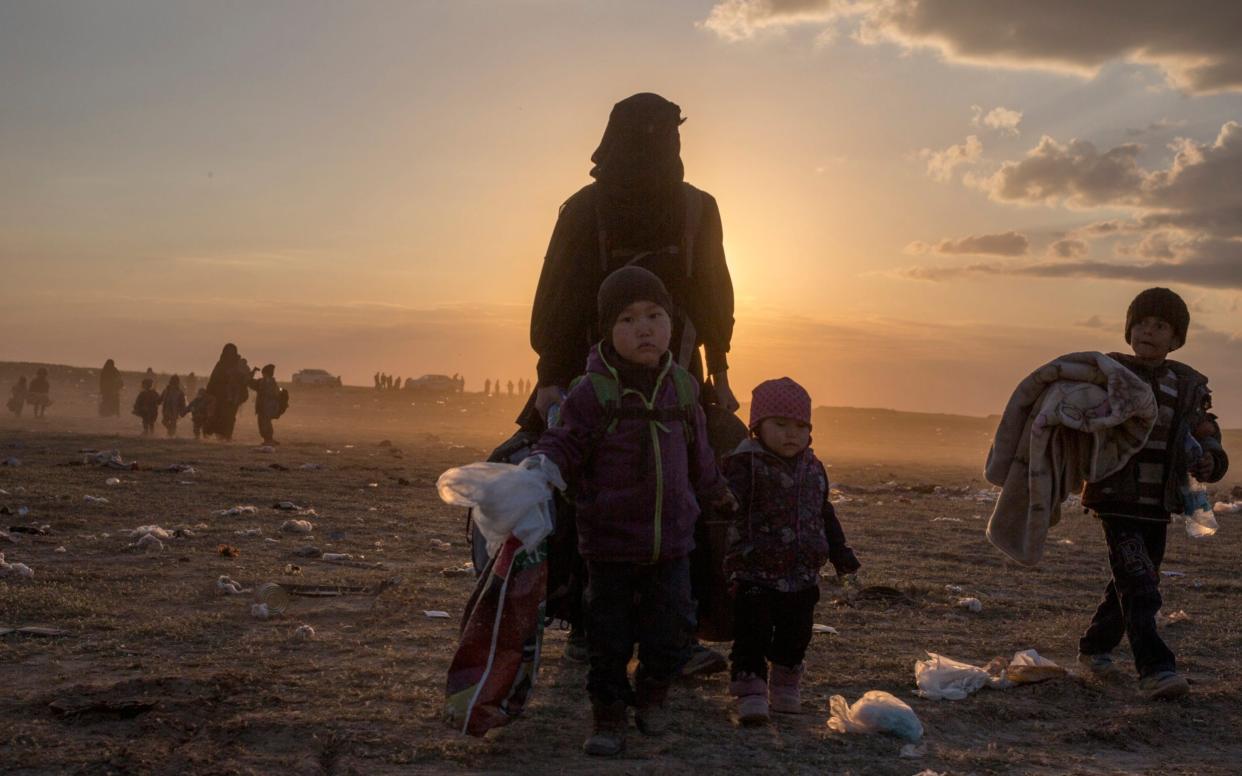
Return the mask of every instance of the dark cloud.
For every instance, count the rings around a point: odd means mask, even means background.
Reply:
[[[955,240],[945,239],[936,244],[933,250],[937,253],[949,255],[958,255],[962,254],[975,255],[1022,256],[1028,252],[1029,240],[1025,235],[1012,231],[1003,233],[969,236]]]
[[[1078,239],[1067,238],[1055,241],[1049,248],[1049,255],[1062,259],[1080,258],[1084,256],[1088,253],[1088,246],[1085,241]]]
[[[1075,139],[1063,145],[1047,135],[1036,146],[1021,160],[1004,162],[996,173],[982,183],[993,199],[1002,201],[1053,204],[1062,201],[1071,206],[1087,207],[1111,204],[1136,204],[1145,174],[1136,161],[1141,148],[1138,144],[1126,144],[1101,153],[1093,143]]]
[[[1049,0],[880,0],[868,3],[831,3],[827,0],[723,0],[714,6],[703,26],[732,41],[752,37],[760,30],[804,24],[835,25],[842,19],[857,19],[857,39],[865,43],[894,42],[904,46],[933,48],[952,61],[1022,68],[1064,70],[1090,75],[1111,61],[1132,61],[1159,67],[1173,85],[1190,93],[1242,90],[1242,46],[1237,45],[1242,24],[1242,4],[1232,0],[1198,0],[1191,4],[1154,0]]]

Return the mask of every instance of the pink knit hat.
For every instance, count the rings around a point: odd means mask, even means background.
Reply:
[[[806,390],[791,378],[783,377],[778,379],[768,380],[755,387],[752,393],[749,427],[751,431],[755,430],[763,420],[772,417],[780,417],[791,418],[811,425],[811,398]]]

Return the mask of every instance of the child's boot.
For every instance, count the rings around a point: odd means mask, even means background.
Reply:
[[[787,667],[771,664],[769,697],[771,710],[779,713],[798,714],[802,712],[800,689],[800,680],[804,670],[804,664],[800,664],[794,667]]]
[[[623,699],[606,702],[592,699],[593,724],[591,735],[584,741],[583,750],[586,754],[594,756],[614,756],[623,751],[628,722],[627,705]]]
[[[642,679],[637,682],[635,722],[640,731],[647,735],[661,735],[669,728],[669,715],[665,708],[665,703],[669,689],[669,682],[658,682]]]
[[[745,726],[763,725],[770,720],[769,710],[767,681],[752,673],[739,673],[730,684],[730,692],[736,697],[736,705],[739,722]]]

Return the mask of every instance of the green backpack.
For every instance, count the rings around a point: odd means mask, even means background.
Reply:
[[[699,393],[697,384],[689,372],[673,363],[670,368],[678,402],[677,408],[621,407],[621,389],[618,379],[612,376],[596,372],[590,372],[575,379],[571,384],[571,390],[583,380],[590,380],[596,397],[605,412],[605,420],[595,442],[607,434],[615,432],[617,423],[624,418],[660,423],[682,421],[688,447],[693,447],[694,441],[696,412],[699,405]]]

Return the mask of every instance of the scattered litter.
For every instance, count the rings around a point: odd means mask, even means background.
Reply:
[[[1065,538],[1057,540],[1057,544],[1062,545],[1072,545],[1075,543],[1071,539]]]
[[[348,553],[323,553],[319,556],[321,560],[330,562],[337,561],[348,561],[353,559],[352,555]]]
[[[437,610],[424,610],[423,613],[426,618],[433,619],[449,619],[450,617],[448,612]]]
[[[56,628],[39,626],[26,626],[17,628],[0,627],[0,636],[4,636],[14,634],[19,635],[39,637],[61,637],[70,635],[70,631]]]
[[[449,567],[442,569],[441,574],[446,577],[453,577],[474,575],[474,567],[472,562],[467,561],[463,566],[455,567]]]
[[[257,507],[250,505],[238,505],[227,509],[218,511],[216,515],[221,516],[256,515],[258,511]]]
[[[1014,684],[1024,684],[1035,683],[1065,676],[1066,670],[1050,660],[1041,656],[1034,648],[1016,652],[1005,668],[1000,671],[1001,676]],[[1004,659],[998,657],[993,660],[990,666],[1003,664]]]
[[[954,594],[961,594],[965,589],[960,585],[951,584],[947,584],[943,587],[947,593]]]
[[[0,552],[0,577],[14,576],[29,579],[34,577],[34,572],[30,567],[23,563],[18,562],[14,563],[6,563],[4,554]]]
[[[85,465],[93,465],[122,470],[137,470],[139,467],[136,462],[124,462],[118,450],[114,449],[105,451],[91,452],[84,456],[82,463]]]
[[[1213,506],[1212,510],[1216,515],[1231,514],[1237,514],[1242,513],[1242,501],[1233,501],[1231,502],[1216,502]]]
[[[953,517],[937,517],[933,518],[931,522],[962,522],[961,518]]]
[[[105,480],[105,485],[110,486],[116,486],[121,484],[121,480],[116,477],[110,477]]]
[[[307,545],[293,551],[293,555],[297,557],[318,558],[322,556],[323,552],[318,548],[314,546]]]
[[[302,470],[321,470],[325,468],[322,464],[316,463],[306,463],[298,467]]]
[[[154,534],[144,534],[138,540],[134,546],[141,551],[150,553],[157,552],[162,552],[164,549],[164,543]]]
[[[290,592],[278,584],[269,582],[262,585],[256,590],[255,597],[258,604],[264,606],[267,611],[272,614],[283,613],[291,601]]]
[[[313,531],[313,526],[309,521],[300,519],[290,519],[284,521],[281,526],[281,530],[288,533],[295,533],[308,534]]]
[[[983,607],[981,602],[978,598],[972,597],[966,597],[958,600],[957,605],[958,607],[966,609],[971,612],[976,613],[981,612]]]
[[[293,636],[294,638],[300,640],[309,640],[314,638],[315,632],[312,626],[304,624],[295,629]]]
[[[4,466],[13,467],[18,467],[22,466],[21,460],[15,457],[11,457],[4,460],[3,463]]]
[[[174,529],[172,536],[175,538],[194,538],[195,535],[191,529],[185,527]]]
[[[1177,610],[1166,615],[1163,611],[1158,612],[1156,616],[1156,623],[1161,626],[1166,626],[1190,621],[1190,616],[1183,610]]]
[[[842,733],[889,733],[911,741],[917,741],[922,737],[923,727],[915,712],[904,702],[887,692],[873,690],[867,692],[851,706],[843,696],[833,695],[830,700],[831,719],[826,723],[831,730]]]
[[[83,500],[87,503],[100,504],[105,504],[109,503],[108,498],[91,495],[85,495]]]
[[[243,537],[259,537],[263,535],[262,529],[255,527],[235,531],[235,535]]]
[[[129,534],[130,538],[139,539],[144,536],[148,535],[152,535],[161,540],[167,540],[172,538],[172,534],[168,531],[157,525],[144,525],[130,531]]]
[[[839,631],[835,628],[828,625],[815,623],[812,628],[813,633],[818,633],[834,635],[839,635]]]
[[[436,538],[431,538],[428,543],[432,549],[441,550],[448,550],[452,549],[452,544]]]
[[[1163,570],[1159,573],[1163,576],[1171,578],[1180,578],[1186,576],[1185,572],[1174,570]]]
[[[245,589],[237,582],[226,575],[221,575],[218,579],[216,585],[217,589],[221,594],[232,595],[243,594],[251,591]]]
[[[251,615],[256,618],[262,620],[267,620],[271,615],[268,607],[266,604],[259,603],[251,605]]]
[[[902,746],[899,752],[899,757],[909,759],[917,759],[926,755],[927,751],[927,745],[925,744],[907,744]],[[927,770],[922,773],[928,773]]]
[[[301,567],[295,564],[289,563],[284,566],[283,574],[291,576],[299,576],[303,573]]]
[[[1065,669],[1031,649],[1015,653],[1012,659],[997,657],[982,667],[929,652],[927,660],[915,662],[915,676],[919,696],[933,700],[961,700],[981,688],[1004,689],[1018,685],[1038,682],[1066,675]]]
[[[379,484],[376,482],[368,482],[367,485],[368,488],[378,488]]]
[[[274,446],[270,445],[262,445],[255,448],[255,452],[268,454],[269,453],[275,453],[276,451]]]
[[[210,526],[203,522],[201,522],[193,526],[194,529],[204,531],[209,530]]]
[[[197,472],[192,465],[180,463],[175,464],[171,464],[159,470],[159,471],[164,472],[174,473],[193,474]]]
[[[224,543],[218,544],[217,551],[218,555],[222,557],[232,558],[236,558],[240,556],[240,550],[236,547],[232,545]]]
[[[63,554],[67,553],[67,549],[63,546],[59,546],[53,551],[58,554]]]
[[[291,501],[279,501],[274,503],[272,507],[274,509],[286,511],[298,511],[304,508]]]

